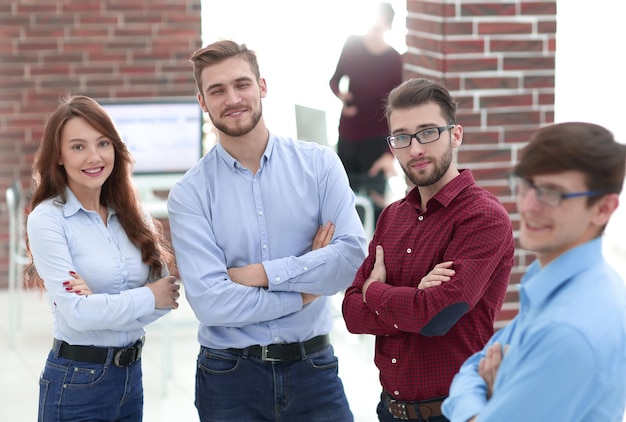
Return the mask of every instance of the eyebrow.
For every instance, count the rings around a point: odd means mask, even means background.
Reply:
[[[90,142],[86,139],[80,138],[74,138],[67,141],[70,143],[83,142]],[[106,140],[110,140],[108,136],[104,135],[102,135],[95,139],[95,141],[99,141],[104,139]]]
[[[420,132],[420,131],[425,129],[438,127],[439,125],[435,123],[425,123],[427,124],[422,124],[417,126],[416,132],[412,132],[415,133]],[[400,128],[393,131],[392,134],[407,134],[411,131],[405,128]]]
[[[247,76],[243,76],[243,77],[236,78],[234,81],[226,83],[219,83],[213,84],[208,86],[206,90],[207,92],[215,88],[222,87],[229,84],[235,84],[237,83],[246,81],[247,82],[252,82],[253,80],[252,78]]]

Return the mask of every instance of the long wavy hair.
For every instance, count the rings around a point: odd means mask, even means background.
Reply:
[[[137,191],[132,181],[132,173],[134,160],[118,133],[112,120],[103,108],[93,99],[86,96],[70,94],[61,98],[58,107],[52,114],[46,124],[40,145],[35,157],[32,174],[33,182],[33,192],[30,205],[31,210],[47,199],[58,197],[62,203],[66,202],[67,175],[64,166],[57,164],[61,153],[61,138],[66,123],[71,119],[81,117],[98,131],[111,140],[114,148],[115,160],[112,172],[102,186],[100,202],[114,210],[127,236],[142,252],[142,261],[150,266],[150,277],[159,279],[165,266],[173,273],[175,263],[171,246],[163,234],[162,225],[157,219],[146,220]],[[43,289],[43,281],[37,272],[32,259],[25,271],[25,282],[28,287]],[[31,255],[27,238],[27,252]]]

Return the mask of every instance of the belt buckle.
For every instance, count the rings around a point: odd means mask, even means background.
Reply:
[[[127,367],[138,360],[141,354],[142,346],[144,341],[139,341],[132,346],[123,348],[119,350],[114,354],[113,358],[113,362],[115,366],[122,368]]]
[[[281,359],[274,358],[270,357],[267,356],[268,352],[268,349],[269,345],[267,345],[261,347],[261,360],[265,361],[274,362],[281,361]]]
[[[403,420],[410,420],[406,408],[406,404],[402,403],[390,398],[388,404],[388,409],[391,414],[396,418]]]

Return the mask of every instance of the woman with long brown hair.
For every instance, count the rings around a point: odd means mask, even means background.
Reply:
[[[141,420],[143,412],[142,370],[140,360],[144,339],[144,327],[178,306],[179,286],[169,272],[173,268],[174,259],[159,223],[143,211],[131,178],[133,159],[104,109],[94,100],[85,96],[69,95],[62,100],[47,122],[33,168],[34,191],[27,223],[28,248],[34,263],[26,272],[29,286],[46,290],[52,312],[54,341],[40,380],[39,421],[109,420]]]

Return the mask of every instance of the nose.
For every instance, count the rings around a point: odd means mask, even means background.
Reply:
[[[424,154],[425,152],[424,146],[420,143],[415,135],[413,135],[412,137],[411,135],[410,143],[408,148],[411,155],[414,156],[419,156]]]
[[[95,162],[99,162],[101,159],[101,155],[99,150],[97,146],[90,146],[88,150],[89,154],[88,155],[88,162],[92,163]]]
[[[226,98],[227,104],[236,104],[240,102],[241,101],[241,97],[240,96],[235,89],[231,88],[229,88],[227,92],[227,94]]]

